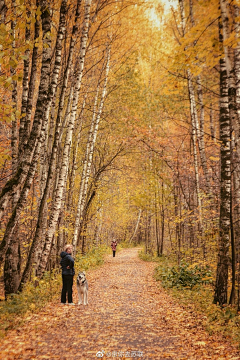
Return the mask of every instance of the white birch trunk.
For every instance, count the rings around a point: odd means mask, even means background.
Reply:
[[[50,19],[49,10],[47,6],[47,2],[43,0],[41,10],[42,8],[42,13],[41,17],[43,21],[42,22],[43,43],[42,62],[40,83],[38,97],[34,119],[32,129],[26,145],[25,150],[18,168],[16,172],[12,178],[5,184],[0,195],[0,220],[10,199],[12,198],[12,194],[18,190],[23,184],[27,176],[30,165],[32,160],[36,145],[38,141],[42,141],[42,135],[43,135],[41,131],[42,127],[44,110],[47,103],[47,94],[49,83],[50,70],[51,48],[51,40],[46,34],[51,31],[51,22],[47,20]],[[0,252],[2,247],[0,244]]]
[[[227,46],[224,46],[225,60],[228,79],[228,86],[229,108],[229,113],[231,122],[234,132],[237,151],[238,152],[240,151],[239,140],[240,131],[239,127],[238,116],[236,105],[236,92],[235,71],[234,56],[233,49]],[[220,0],[221,13],[222,23],[223,38],[223,42],[225,42],[229,39],[230,33],[229,15],[228,8],[228,2],[225,0]]]
[[[88,38],[90,12],[91,0],[86,0],[85,5],[85,9],[84,22],[82,32],[78,73],[74,91],[71,113],[66,136],[63,153],[61,169],[60,172],[57,186],[54,197],[56,199],[52,205],[52,209],[49,222],[49,226],[46,234],[45,243],[43,251],[37,272],[37,275],[41,277],[46,268],[47,261],[50,253],[52,240],[55,232],[59,215],[61,208],[62,201],[64,188],[66,184],[67,173],[68,171],[69,158],[72,141],[72,137],[74,128],[80,91],[83,73],[87,42]]]
[[[38,15],[35,15],[34,38],[34,46],[32,54],[32,60],[30,76],[28,86],[28,92],[26,102],[22,101],[22,106],[20,123],[19,136],[19,142],[18,157],[20,162],[24,152],[24,147],[28,141],[31,128],[31,121],[33,105],[33,99],[36,86],[38,59],[39,56],[38,53],[40,30],[40,21]],[[39,1],[37,1],[37,6],[39,5]],[[25,116],[23,115],[25,110]]]
[[[55,132],[55,135],[48,173],[46,168],[43,167],[46,172],[45,181],[41,178],[43,187],[42,192],[41,200],[39,208],[38,220],[35,234],[30,250],[27,263],[25,269],[23,273],[19,290],[23,289],[22,288],[22,284],[26,282],[29,276],[30,271],[34,260],[36,256],[36,251],[39,246],[40,238],[45,235],[47,224],[47,218],[46,214],[47,208],[47,199],[49,195],[50,187],[52,183],[53,173],[54,173],[56,157],[58,145],[60,124],[61,122],[61,116],[58,114]],[[48,123],[49,114],[52,101],[56,91],[57,83],[60,71],[61,64],[62,50],[62,45],[66,28],[66,23],[67,1],[63,0],[61,5],[60,14],[59,28],[57,37],[56,46],[55,67],[54,65],[53,75],[50,87],[50,94],[48,98],[48,104],[46,108],[44,119],[46,124]],[[63,100],[62,98],[65,94],[71,66],[71,59],[68,63],[65,73],[63,88],[60,98],[60,105]]]
[[[235,69],[236,89],[236,102],[237,106],[238,122],[240,125],[240,41],[238,41],[237,45],[235,49]],[[240,24],[238,20],[236,24],[235,23],[236,39],[239,40],[240,35]],[[235,18],[238,18],[240,13],[239,8],[236,4],[235,6]]]
[[[77,166],[77,155],[81,137],[82,131],[83,115],[85,107],[86,102],[86,98],[87,94],[86,94],[84,99],[81,111],[79,117],[79,123],[76,128],[77,128],[77,135],[76,144],[73,150],[73,156],[72,169],[69,178],[69,191],[67,205],[68,210],[71,205],[72,207],[72,201],[74,184]]]
[[[200,192],[199,177],[199,170],[197,152],[197,144],[196,131],[198,127],[198,121],[197,117],[196,108],[195,97],[192,82],[192,76],[190,70],[187,70],[188,87],[189,91],[190,107],[191,112],[192,130],[193,149],[194,157],[195,180],[196,184],[197,202],[199,214],[199,218],[200,232],[202,234],[203,225],[202,224],[202,208]],[[186,24],[185,15],[184,0],[179,0],[180,11],[181,17],[182,29],[183,37],[185,34],[185,28]]]
[[[139,209],[139,212],[137,221],[133,234],[130,239],[129,242],[130,243],[131,243],[135,236],[137,232],[139,225],[141,217],[142,211],[142,209]]]
[[[11,139],[12,161],[12,174],[16,174],[15,173],[17,169],[18,159],[17,154],[18,156],[18,133],[17,118],[16,114],[17,110],[17,82],[16,80],[12,80],[12,104],[13,102],[11,118],[12,118],[12,130]],[[12,43],[13,54],[15,54],[16,42],[16,19],[15,21],[16,13],[16,1],[14,0],[12,1],[14,21],[12,19],[11,26],[13,40]],[[10,70],[11,76],[13,78],[16,74],[16,69],[11,66]],[[15,203],[16,199],[14,199]]]
[[[31,137],[29,140],[25,156],[14,177],[7,183],[2,192],[2,204],[6,206],[8,201],[11,197],[11,194],[14,189],[15,193],[25,181],[31,181],[34,179],[29,173],[30,171],[31,175],[34,167],[32,164],[38,161],[44,133],[46,129],[46,125],[42,119],[47,98],[46,97],[49,85],[51,51],[51,40],[44,35],[50,31],[51,27],[51,18],[49,14],[48,8],[46,8],[46,3],[43,3],[44,9],[42,13],[44,46],[43,49],[42,62],[41,75],[37,105],[36,104],[35,122]],[[5,250],[8,245],[11,246],[10,242],[12,233],[17,223],[18,219],[17,213],[15,208],[7,226],[9,235],[5,234],[2,242],[0,245],[0,260],[2,260]],[[1,211],[3,214],[4,209],[0,204]],[[24,190],[26,184],[22,185]],[[19,201],[23,202],[19,197]],[[22,198],[22,191],[20,196]]]
[[[19,138],[18,158],[18,162],[20,160],[22,149],[21,147],[23,143],[24,130],[26,118],[27,104],[28,100],[29,86],[29,79],[30,57],[30,48],[28,48],[25,52],[24,66],[23,75],[22,88],[23,86],[22,97],[21,115],[20,119]],[[30,21],[27,25],[25,32],[25,43],[29,42],[31,35],[31,26]],[[28,10],[27,14],[30,19],[31,14],[30,10]]]
[[[202,207],[200,194],[199,175],[199,170],[197,152],[197,144],[196,127],[195,108],[194,103],[195,105],[195,100],[192,83],[191,75],[190,71],[187,71],[188,79],[188,84],[190,103],[191,114],[192,126],[192,131],[193,149],[194,159],[195,177],[196,187],[197,199],[197,203],[199,210],[200,224],[202,224]]]
[[[229,259],[230,237],[231,188],[231,165],[230,142],[231,137],[230,132],[229,100],[228,93],[228,79],[225,61],[225,59],[220,59],[220,126],[221,156],[221,179],[220,202],[219,236],[219,244],[218,259],[215,288],[214,301],[220,305],[227,304],[228,298],[228,273]],[[220,35],[220,44],[222,40],[221,31],[219,31]]]
[[[214,116],[213,105],[214,104],[210,103],[210,128],[211,136],[212,140],[216,143],[216,131],[214,121]]]
[[[231,197],[234,201],[233,206],[235,209],[235,215],[237,211],[237,219],[239,219],[240,210],[239,205],[240,196],[239,181],[240,168],[239,164],[240,154],[240,126],[238,117],[236,97],[236,88],[234,56],[234,49],[226,44],[231,34],[230,10],[229,12],[230,5],[229,2],[225,0],[220,0],[221,15],[222,21],[223,39],[225,58],[228,81],[228,102],[230,121],[231,151],[231,159],[235,161],[230,161],[232,167],[235,190],[233,198],[233,191],[230,187]],[[232,291],[230,301],[232,303],[234,302],[235,290],[235,249],[234,232],[232,231],[231,241],[232,259]],[[239,224],[234,225],[235,235],[239,236]],[[240,22],[236,17],[234,20],[235,24]],[[232,215],[232,209],[231,211],[231,217]]]
[[[102,94],[98,110],[96,115],[96,109],[98,94],[99,89],[97,87],[97,92],[95,97],[95,101],[92,121],[87,146],[84,163],[81,181],[80,188],[75,225],[73,240],[73,248],[74,254],[76,251],[77,241],[79,234],[79,230],[81,226],[82,219],[87,195],[88,185],[92,163],[94,149],[100,120],[103,108],[107,90],[107,85],[109,69],[110,57],[110,46],[107,53],[107,58],[105,79],[103,87]]]
[[[235,169],[234,176],[234,191],[235,191],[234,195],[235,199],[234,214],[235,215],[234,219],[235,227],[236,249],[237,263],[240,264],[240,219],[240,161],[240,155],[238,150],[235,154],[235,159],[234,165]],[[238,43],[235,52],[235,68],[236,90],[236,102],[238,118],[238,124],[240,124],[240,43],[239,39],[240,33],[240,24],[238,20],[239,14],[240,13],[238,5],[235,5],[235,24],[236,38],[238,39]],[[237,145],[239,148],[239,140]],[[240,275],[238,274],[238,275],[240,279]]]
[[[48,101],[45,112],[44,116],[49,124],[50,116],[50,112],[54,96],[55,96],[58,81],[62,62],[62,49],[66,28],[67,1],[68,0],[62,0],[60,11],[59,27],[56,41],[55,62],[51,82],[48,94]],[[41,170],[42,168],[41,174],[41,178],[40,185],[41,196],[43,194],[47,179],[48,166],[47,153],[47,148],[48,138],[46,133],[44,143],[44,147],[43,145],[40,158]]]
[[[211,193],[210,178],[208,169],[205,149],[204,132],[204,106],[202,90],[201,79],[200,74],[197,78],[197,86],[198,98],[200,106],[200,127],[198,140],[200,157],[204,175],[205,179],[205,185],[207,189],[208,194],[210,197]],[[195,112],[196,114],[195,119],[197,115],[197,111],[195,107]],[[196,108],[196,103],[195,106]]]

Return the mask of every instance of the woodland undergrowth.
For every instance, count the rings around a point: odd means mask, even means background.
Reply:
[[[61,273],[60,267],[50,272],[46,272],[41,280],[34,278],[25,285],[23,291],[17,294],[12,294],[6,301],[1,298],[0,305],[0,338],[4,336],[7,330],[10,330],[22,324],[29,315],[38,311],[45,307],[49,302],[56,301],[59,296],[61,289]],[[76,274],[79,270],[85,271],[96,268],[104,263],[104,255],[109,252],[109,247],[102,246],[97,248],[95,247],[88,251],[85,255],[77,254],[75,264],[75,270]]]
[[[229,305],[221,308],[221,307],[213,303],[213,294],[214,290],[213,285],[213,275],[209,266],[202,267],[197,264],[190,264],[183,262],[178,266],[174,260],[165,256],[159,257],[153,255],[153,256],[142,251],[139,253],[139,257],[145,261],[155,261],[158,265],[156,266],[154,276],[156,280],[161,282],[161,284],[169,294],[173,296],[186,309],[199,319],[206,330],[211,334],[220,334],[225,337],[229,337],[240,346],[240,314],[237,310],[237,307]]]

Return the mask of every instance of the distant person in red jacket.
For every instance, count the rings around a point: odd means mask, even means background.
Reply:
[[[117,245],[117,241],[115,240],[114,239],[111,243],[111,247],[113,252],[113,257],[115,257],[116,249]]]

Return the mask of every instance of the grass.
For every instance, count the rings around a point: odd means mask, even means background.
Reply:
[[[75,263],[74,268],[75,266],[75,271],[76,273],[81,270],[82,271],[86,271],[89,269],[93,269],[103,264],[104,262],[104,256],[106,253],[110,253],[110,249],[111,250],[109,246],[104,245],[102,246],[97,248],[95,247],[88,251],[86,255],[81,255],[79,252],[76,256]]]
[[[6,331],[14,328],[20,325],[28,315],[29,313],[33,313],[38,311],[45,307],[47,303],[59,299],[62,280],[61,277],[60,268],[50,272],[46,272],[41,280],[34,279],[26,284],[22,292],[17,294],[13,294],[5,301],[0,301],[0,337],[3,337],[6,333]],[[92,248],[86,255],[82,256],[79,254],[76,255],[75,267],[76,271],[83,270],[87,271],[103,264],[104,260],[104,255],[110,250],[105,245],[98,248]]]
[[[157,264],[154,276],[157,281],[161,281],[161,285],[165,288],[168,293],[175,298],[188,310],[194,311],[196,315],[200,317],[203,325],[210,334],[220,334],[224,336],[229,337],[240,346],[240,314],[235,306],[226,306],[222,308],[219,306],[213,303],[214,287],[210,284],[197,284],[191,288],[191,286],[173,286],[173,282],[168,278],[172,268],[176,269],[176,264],[173,260],[166,257],[165,256],[161,257],[152,256],[143,252],[139,253],[140,258],[146,261],[155,261]]]
[[[188,289],[180,290],[175,288],[167,290],[187,309],[191,308],[194,311],[201,315],[201,319],[205,328],[211,335],[218,333],[227,337],[230,337],[240,345],[240,317],[235,306],[226,306],[222,308],[219,306],[213,303],[213,287],[207,286],[196,287],[195,289]]]

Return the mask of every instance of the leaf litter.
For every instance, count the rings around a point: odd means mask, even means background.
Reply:
[[[60,304],[60,288],[59,292],[59,302],[52,302],[42,311],[27,317],[23,325],[17,329],[9,331],[0,346],[0,359],[8,360],[19,359],[65,359],[72,360],[82,359],[86,360],[97,359],[97,355],[103,359],[166,359],[170,360],[213,359],[219,360],[224,359],[235,360],[240,359],[240,352],[229,340],[217,335],[210,336],[204,329],[199,320],[193,313],[177,303],[153,278],[153,272],[156,264],[138,259],[138,248],[133,249],[125,249],[117,253],[115,258],[108,256],[103,266],[87,272],[87,277],[89,285],[89,306],[69,306]],[[74,284],[74,303],[78,302],[76,284]]]

